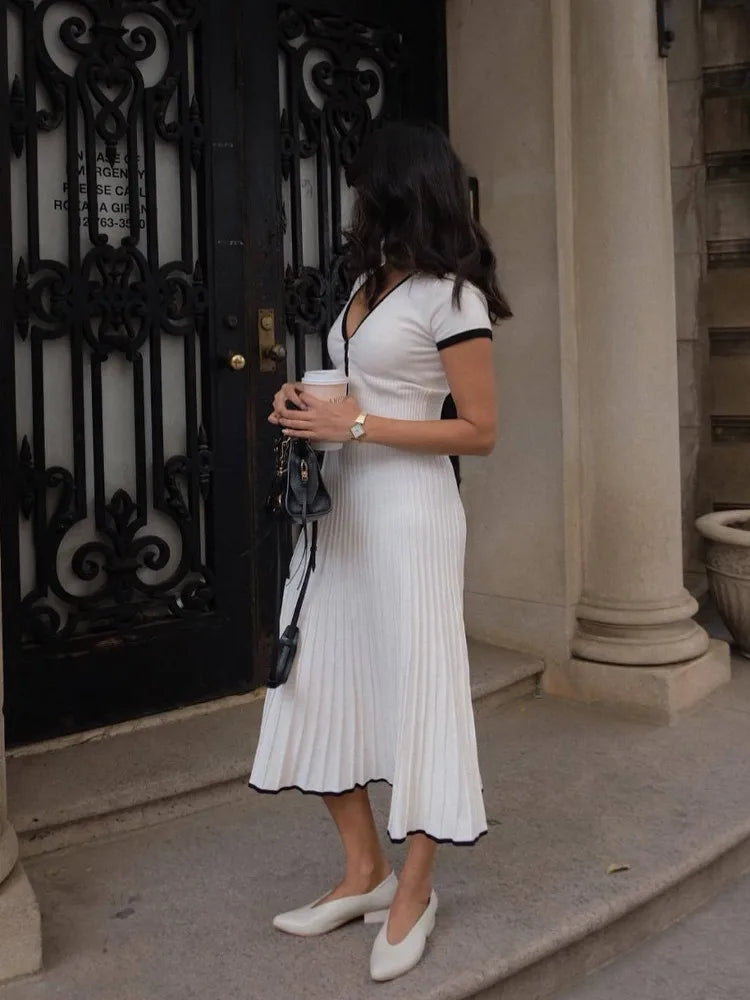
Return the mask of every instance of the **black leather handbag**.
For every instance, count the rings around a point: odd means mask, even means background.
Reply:
[[[316,561],[318,520],[331,510],[332,502],[322,478],[318,455],[307,440],[280,434],[275,443],[275,470],[273,482],[265,504],[267,512],[277,520],[277,595],[276,618],[277,646],[267,683],[267,687],[276,687],[286,682],[290,673],[298,643],[299,633],[298,621],[311,573],[315,570]],[[304,535],[307,563],[293,615],[283,634],[279,636],[279,618],[285,581],[288,576],[288,561],[284,555],[290,527],[294,523],[301,524]],[[308,522],[312,524],[311,539],[308,547]]]

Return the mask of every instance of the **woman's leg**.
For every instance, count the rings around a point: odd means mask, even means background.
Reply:
[[[324,795],[323,798],[335,822],[343,844],[346,860],[346,868],[344,880],[321,902],[325,902],[341,897],[365,893],[376,887],[393,869],[383,852],[374,821],[367,789],[358,787],[351,791],[337,795]]]
[[[421,833],[410,834],[407,857],[399,878],[399,885],[389,912],[387,934],[387,940],[392,944],[396,944],[405,937],[422,914],[429,901],[432,888],[432,870],[438,844],[432,839]]]

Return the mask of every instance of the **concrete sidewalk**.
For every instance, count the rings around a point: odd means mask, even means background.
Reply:
[[[564,986],[675,918],[668,908],[684,884],[696,885],[690,897],[679,897],[682,911],[696,907],[750,859],[750,756],[746,753],[750,720],[750,663],[734,660],[734,680],[674,727],[611,718],[590,708],[545,697],[513,702],[478,720],[479,746],[490,832],[473,847],[440,847],[435,877],[440,903],[436,928],[421,966],[390,984],[370,981],[367,956],[379,925],[351,924],[321,938],[304,939],[285,936],[270,925],[272,914],[316,897],[340,877],[338,838],[322,801],[291,790],[277,796],[259,795],[238,782],[236,801],[115,838],[29,859],[25,862],[43,909],[46,972],[0,989],[0,1000],[338,1000],[382,997],[415,1000],[449,1000],[478,995],[500,997],[540,996]],[[370,792],[380,828],[385,830],[390,788],[373,784]],[[407,848],[385,840],[389,854],[398,868]],[[708,870],[718,872],[712,883],[694,881]],[[629,865],[626,871],[606,874],[612,863]],[[716,858],[734,859],[719,871]],[[627,992],[635,1000],[646,1000],[647,994]]]

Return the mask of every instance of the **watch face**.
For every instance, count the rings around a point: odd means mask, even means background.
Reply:
[[[362,425],[354,423],[350,430],[353,438],[358,439],[364,435],[365,431]]]

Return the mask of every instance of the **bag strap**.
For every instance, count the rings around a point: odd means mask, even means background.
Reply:
[[[290,624],[292,627],[296,627],[311,574],[315,568],[317,543],[317,533],[318,523],[316,519],[312,526],[312,536],[305,574]]]
[[[285,546],[287,526],[282,520],[278,520],[276,527],[276,584],[274,624],[277,631],[279,621],[284,585],[287,574],[285,552]]]
[[[315,570],[316,560],[318,523],[316,519],[312,524],[312,535],[307,560],[307,565],[290,625],[296,628],[311,574]],[[278,627],[285,583],[289,571],[285,567],[286,560],[283,551],[283,534],[285,530],[285,523],[279,522],[277,537],[276,566],[277,574],[276,615],[275,619]]]

